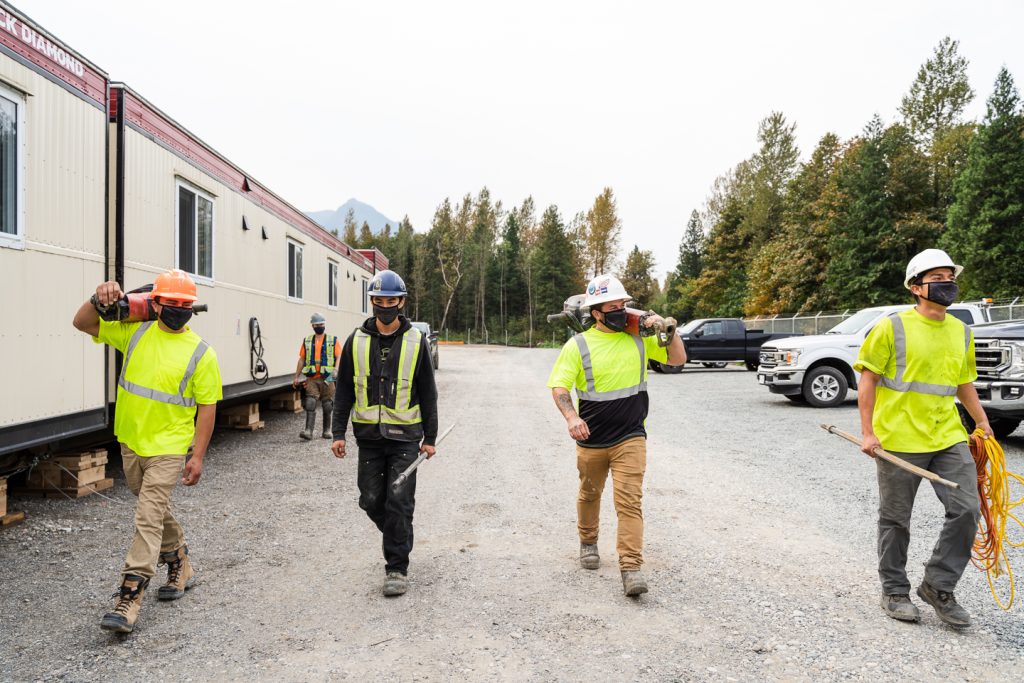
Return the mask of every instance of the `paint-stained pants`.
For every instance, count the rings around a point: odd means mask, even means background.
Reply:
[[[646,438],[636,437],[607,448],[585,448],[577,445],[577,464],[580,480],[580,485],[577,503],[579,535],[582,543],[596,545],[598,538],[601,496],[609,469],[612,473],[614,502],[618,520],[617,545],[620,570],[639,570],[643,562],[643,517],[641,508],[643,481],[646,465]]]
[[[936,483],[931,485],[945,509],[945,521],[924,572],[924,580],[938,591],[953,592],[969,561],[980,515],[976,468],[967,444],[963,442],[940,451],[929,453],[893,453],[898,457],[960,485],[959,491]],[[913,506],[921,478],[876,457],[879,498],[878,545],[879,573],[884,593],[889,594],[908,594],[911,586],[905,570],[910,536],[909,530]]]
[[[360,493],[359,505],[382,533],[382,547],[385,560],[385,571],[407,573],[410,553],[413,547],[413,516],[415,504],[416,472],[412,473],[398,494],[391,491],[391,484],[418,457],[419,447],[418,442],[401,442],[382,438],[379,442],[359,442],[359,458],[357,480]]]
[[[185,544],[183,529],[173,515],[170,502],[171,494],[183,471],[186,458],[182,455],[173,455],[141,457],[125,445],[121,444],[123,467],[128,486],[138,499],[135,514],[135,530],[133,540],[122,572],[122,576],[130,574],[150,579],[155,573],[155,567],[161,552],[170,552]]]

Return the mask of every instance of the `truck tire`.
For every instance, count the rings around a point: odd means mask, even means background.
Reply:
[[[660,364],[661,369],[660,371],[665,374],[678,374],[683,371],[684,367],[683,365],[672,365]]]
[[[996,438],[1000,440],[1004,439],[1014,433],[1020,425],[1021,420],[1010,418],[994,418],[990,420],[990,425]],[[961,421],[968,434],[972,434],[976,426],[976,424],[964,406],[958,403],[957,407]]]
[[[745,366],[748,371],[757,371],[758,367],[759,366],[755,363],[749,362],[745,362]]]
[[[656,361],[649,361],[649,368],[654,371],[660,374],[664,373],[664,369],[661,363]]]
[[[845,401],[848,389],[848,382],[844,374],[839,370],[831,366],[823,365],[810,370],[805,377],[803,385],[803,396],[810,405],[817,408],[836,407]]]
[[[706,368],[715,368],[719,369],[727,367],[727,362],[721,361],[716,362],[701,362],[702,366]]]

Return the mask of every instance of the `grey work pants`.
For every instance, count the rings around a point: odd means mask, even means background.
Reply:
[[[898,457],[960,485],[959,491],[934,483],[933,489],[945,509],[945,520],[931,557],[926,566],[924,580],[938,591],[953,592],[970,558],[980,514],[975,463],[965,441],[940,451],[928,453],[892,453]],[[878,545],[879,566],[878,570],[884,594],[909,594],[910,583],[905,570],[910,535],[909,528],[914,502],[921,478],[876,457],[879,498]]]

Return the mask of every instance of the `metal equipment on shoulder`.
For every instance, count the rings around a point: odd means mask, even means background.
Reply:
[[[148,284],[132,290],[116,301],[106,306],[99,304],[94,294],[92,299],[101,319],[110,322],[135,322],[156,321],[158,316],[153,306],[153,300],[151,295],[154,285]],[[208,304],[194,304],[191,309],[195,313],[208,312]]]
[[[393,493],[398,493],[404,485],[413,472],[426,460],[426,453],[420,453],[416,460],[398,476],[392,484],[391,488]],[[434,445],[436,446],[455,428],[455,423],[453,423],[437,438]]]
[[[672,338],[676,331],[677,323],[675,319],[670,317],[663,318],[664,322],[657,322],[651,326],[645,326],[646,321],[652,316],[657,315],[652,311],[645,311],[633,308],[627,307],[625,332],[634,336],[645,337],[656,336],[659,347],[666,347],[670,345]],[[596,325],[596,320],[590,315],[590,307],[584,305],[585,293],[569,297],[564,303],[562,312],[555,314],[548,315],[546,320],[550,323],[563,323],[576,333],[581,333]]]

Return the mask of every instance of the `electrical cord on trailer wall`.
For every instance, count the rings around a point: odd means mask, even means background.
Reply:
[[[251,363],[251,375],[256,385],[261,385],[266,384],[269,379],[269,370],[262,358],[264,350],[259,322],[256,317],[249,318],[249,328]]]

